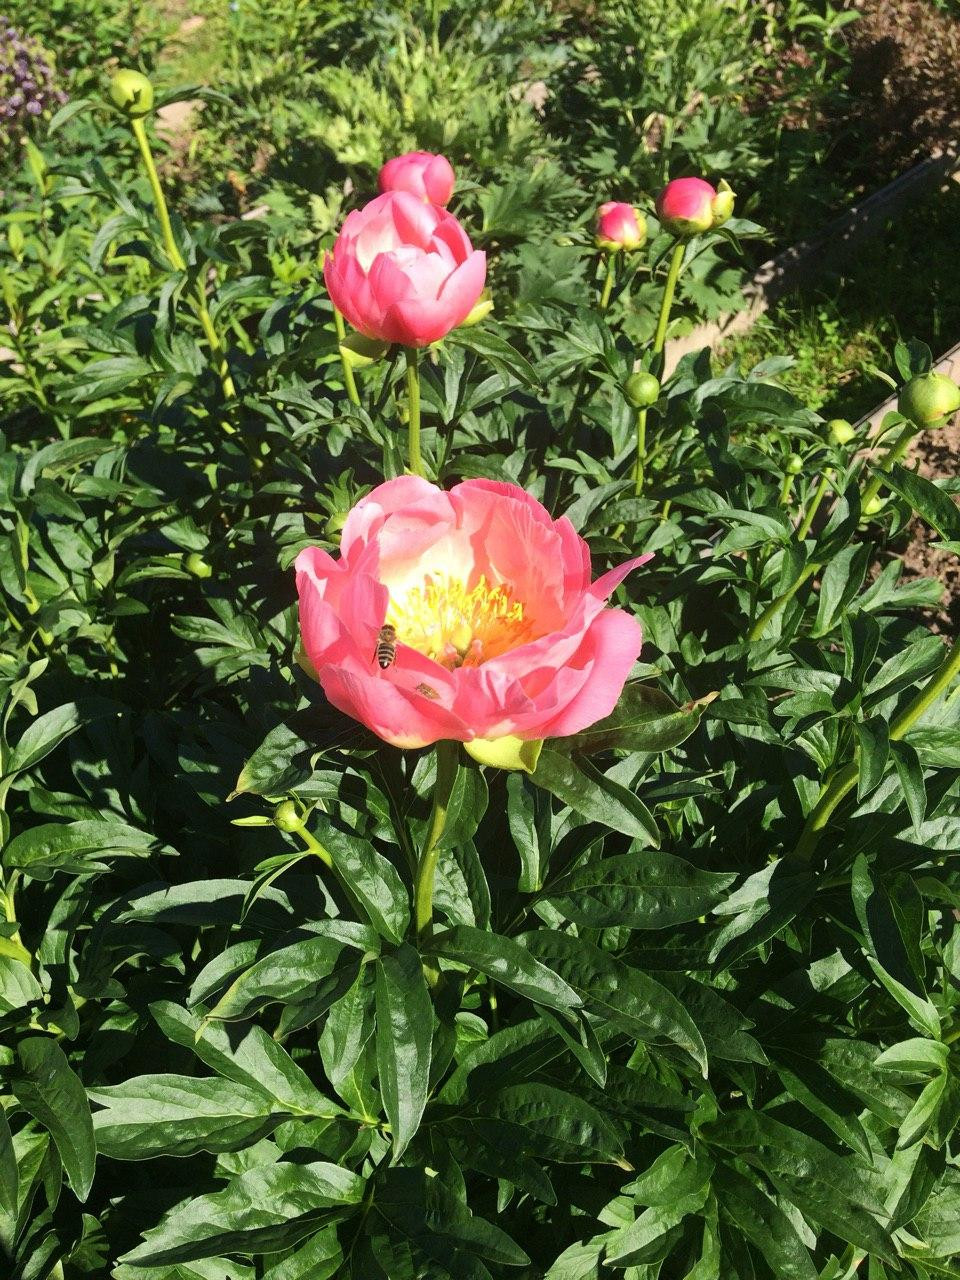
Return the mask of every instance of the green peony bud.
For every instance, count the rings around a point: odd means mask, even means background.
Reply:
[[[659,398],[661,389],[658,379],[649,372],[638,371],[631,374],[624,385],[624,394],[629,403],[636,408],[645,408],[654,405]]]
[[[799,454],[791,453],[786,461],[785,470],[789,475],[797,475],[801,473],[803,469],[803,459]]]
[[[862,514],[866,516],[873,516],[879,513],[887,504],[887,500],[875,495],[865,502],[862,509]]]
[[[274,811],[273,818],[274,825],[280,830],[287,833],[293,833],[302,829],[304,824],[300,809],[296,802],[288,799],[278,804]]]
[[[116,73],[109,86],[110,97],[119,110],[131,118],[140,118],[150,113],[153,109],[154,91],[150,80],[140,72],[132,69],[123,69]]]
[[[902,388],[898,401],[898,408],[901,414],[921,428],[943,425],[945,418],[960,409],[960,388],[947,376],[933,372],[916,376]]]
[[[856,432],[853,426],[846,419],[837,418],[829,421],[826,425],[830,441],[834,445],[839,447],[850,443],[856,436]]]
[[[211,577],[213,573],[212,566],[198,553],[194,552],[184,556],[183,561],[183,568],[193,576],[199,579],[206,579]]]

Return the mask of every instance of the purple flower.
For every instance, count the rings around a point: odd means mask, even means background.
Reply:
[[[0,16],[0,121],[4,122],[0,130],[0,149],[16,141],[31,121],[43,115],[47,110],[64,104],[67,100],[67,94],[57,86],[54,69],[41,45],[34,39],[19,32],[6,16]]]

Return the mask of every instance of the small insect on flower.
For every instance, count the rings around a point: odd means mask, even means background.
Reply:
[[[439,696],[438,692],[431,686],[425,683],[421,683],[416,686],[416,691],[422,695],[432,700],[436,700]]]
[[[381,669],[387,669],[396,662],[396,628],[389,624],[385,624],[379,629],[375,654],[376,661]]]

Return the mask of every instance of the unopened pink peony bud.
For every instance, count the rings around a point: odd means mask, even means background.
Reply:
[[[324,277],[334,305],[359,332],[369,338],[410,347],[423,347],[439,340],[467,319],[485,287],[486,255],[474,249],[456,217],[432,203],[421,201],[407,191],[390,191],[348,215],[332,250],[325,258]]]
[[[450,162],[442,155],[419,151],[400,155],[386,162],[379,172],[379,187],[381,192],[404,191],[434,205],[445,207],[452,197],[455,183],[455,174]]]
[[[600,206],[597,214],[595,243],[597,248],[612,252],[623,250],[635,250],[643,246],[647,236],[646,219],[630,204],[622,202],[607,202]]]
[[[679,237],[688,237],[708,231],[715,225],[715,213],[713,203],[719,193],[704,179],[691,177],[671,180],[659,194],[656,201],[657,216],[665,227]]]

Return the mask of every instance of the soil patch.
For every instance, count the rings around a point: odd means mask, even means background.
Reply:
[[[929,618],[932,629],[953,639],[960,631],[960,558],[955,553],[935,548],[940,537],[921,520],[914,519],[897,542],[907,539],[906,546],[899,554],[903,560],[905,578],[924,577],[938,579],[942,584],[944,593],[939,608]],[[957,459],[960,455],[960,415],[946,427],[922,433],[913,443],[906,465],[918,464],[920,474],[932,480],[956,477],[957,473]]]

